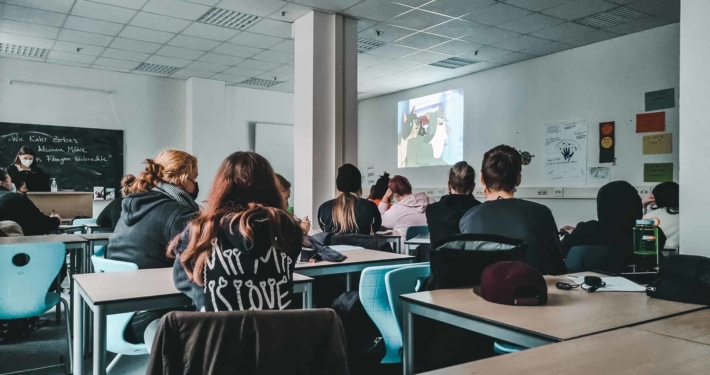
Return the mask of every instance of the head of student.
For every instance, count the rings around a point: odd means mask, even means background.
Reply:
[[[21,169],[31,169],[35,167],[36,163],[36,156],[35,152],[31,147],[27,146],[22,146],[17,154],[13,164],[17,166]]]
[[[389,182],[388,187],[391,191],[394,197],[398,202],[401,201],[408,196],[412,194],[412,188],[411,184],[407,178],[399,175],[395,175]]]
[[[471,195],[475,187],[475,171],[467,162],[462,161],[455,164],[449,171],[448,186],[449,192],[450,194],[465,195]]]
[[[481,170],[481,175],[480,179],[483,186],[483,192],[488,200],[498,199],[499,197],[506,198],[513,198],[516,188],[520,185],[522,177],[522,160],[520,154],[515,148],[505,145],[500,145],[485,152]]]
[[[374,188],[371,193],[371,197],[370,199],[374,200],[379,199],[381,200],[387,192],[388,186],[390,179],[388,172],[384,172],[378,179],[373,187]]]
[[[184,191],[194,199],[196,199],[199,192],[199,187],[197,181],[198,173],[197,158],[184,151],[169,149],[159,153],[154,159],[147,159],[145,169],[138,174],[138,176],[126,175],[122,181],[122,194],[128,195],[140,192],[147,192],[158,186],[162,183],[166,183],[175,186]]]
[[[653,198],[657,209],[665,209],[670,214],[679,214],[679,185],[675,182],[663,182],[655,187],[652,191]]]
[[[12,191],[14,186],[12,180],[10,176],[4,168],[0,168],[0,189],[8,191]]]
[[[290,182],[281,175],[277,173],[276,172],[275,176],[277,180],[279,188],[283,196],[285,202],[285,206],[288,206],[288,200],[290,199],[291,193],[291,188],[292,186]]]
[[[334,202],[332,210],[332,217],[334,233],[338,234],[357,233],[359,228],[356,221],[355,208],[356,204],[361,195],[362,191],[361,181],[362,177],[358,168],[351,164],[347,163],[338,168],[336,179],[336,187],[339,192]]]
[[[625,181],[613,181],[605,185],[599,190],[597,198],[597,209],[598,221],[610,229],[626,231],[634,227],[636,220],[641,219],[643,215],[643,210],[642,201],[636,189],[629,183]]]

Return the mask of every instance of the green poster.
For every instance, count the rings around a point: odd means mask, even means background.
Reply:
[[[644,166],[644,182],[662,182],[673,181],[673,163],[645,163]]]

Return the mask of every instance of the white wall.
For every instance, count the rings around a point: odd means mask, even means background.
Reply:
[[[678,109],[667,110],[666,131],[673,133],[674,153],[669,155],[642,156],[641,134],[635,134],[635,114],[644,112],[644,92],[674,87],[678,92],[679,82],[679,25],[674,24],[539,58],[434,84],[360,102],[359,115],[359,165],[364,169],[368,164],[374,165],[377,175],[383,171],[408,177],[415,187],[445,187],[448,167],[396,169],[397,121],[397,101],[463,87],[465,104],[464,115],[464,158],[478,171],[485,151],[499,144],[508,144],[536,155],[531,164],[523,169],[523,187],[550,186],[544,179],[544,123],[565,120],[584,119],[588,121],[588,166],[598,165],[598,123],[606,121],[616,121],[616,166],[612,167],[612,179],[624,179],[635,185],[654,185],[643,182],[643,162],[674,162],[677,176],[678,160]],[[539,201],[551,207],[559,226],[597,218],[594,200],[559,199]]]
[[[294,94],[229,86],[226,88],[227,124],[233,124],[236,129],[234,144],[235,150],[254,150],[255,130],[255,124],[258,122],[289,125],[293,125],[294,101]]]

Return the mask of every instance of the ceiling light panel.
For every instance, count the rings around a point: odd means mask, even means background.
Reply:
[[[38,58],[46,58],[50,50],[45,48],[41,48],[25,46],[16,45],[4,43],[0,43],[0,53],[4,53],[9,54],[20,56]]]
[[[269,87],[282,83],[283,82],[279,81],[268,79],[255,78],[251,78],[240,82],[241,85],[245,85],[264,88]]]
[[[215,8],[210,9],[210,10],[197,20],[197,22],[239,30],[244,30],[251,26],[258,21],[260,17],[248,14],[225,9]]]
[[[374,49],[385,45],[386,43],[382,41],[372,39],[364,38],[358,38],[358,53],[364,53]]]
[[[575,20],[575,23],[594,28],[599,29],[610,27],[637,20],[647,17],[646,14],[624,7],[620,7],[609,11],[599,13],[579,19]]]
[[[450,69],[454,69],[474,64],[477,62],[475,61],[456,57],[452,57],[447,59],[435,62],[428,65],[439,67]]]
[[[141,63],[135,70],[139,71],[143,71],[152,73],[163,74],[171,74],[181,69],[180,68],[171,66],[155,64],[145,63]]]

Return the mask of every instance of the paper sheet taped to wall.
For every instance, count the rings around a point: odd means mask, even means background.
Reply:
[[[673,163],[645,163],[644,166],[644,182],[662,182],[673,181]]]
[[[665,131],[665,112],[653,112],[655,113],[636,114],[636,133],[649,132],[658,132]]]
[[[668,154],[672,153],[672,133],[666,133],[664,134],[658,134],[643,136],[643,155]]]
[[[545,158],[546,174],[548,182],[554,186],[584,185],[586,182],[587,164],[587,120],[581,120],[546,124],[545,137]]]

